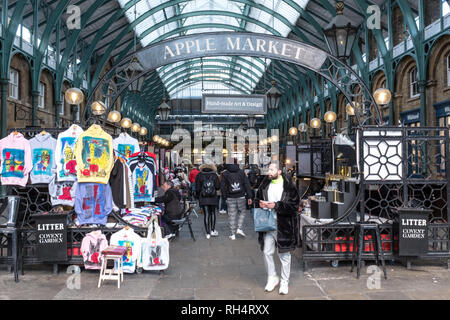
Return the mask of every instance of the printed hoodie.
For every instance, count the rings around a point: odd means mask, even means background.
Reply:
[[[142,267],[141,256],[141,252],[142,238],[134,232],[134,230],[130,228],[123,228],[123,229],[111,235],[110,241],[110,245],[123,246],[128,248],[127,254],[123,258],[123,271],[126,273],[134,273],[137,267]]]
[[[77,164],[77,172],[78,182],[93,182],[103,184],[107,184],[109,180],[110,174],[114,164],[113,152],[112,137],[103,130],[100,125],[94,124],[79,136],[75,146],[75,156]]]
[[[66,181],[58,182],[55,181],[55,177],[49,182],[49,194],[51,199],[51,203],[53,206],[60,205],[69,206],[73,207],[75,202],[75,194],[77,187],[77,182]]]
[[[124,132],[119,134],[117,138],[113,140],[113,146],[115,151],[119,151],[115,153],[117,156],[122,158],[128,161],[128,160],[131,156],[133,154],[140,151],[138,140]]]
[[[110,184],[86,183],[78,183],[76,191],[75,210],[80,225],[85,224],[97,224],[106,225],[107,217],[112,209],[112,194]]]
[[[55,167],[55,150],[57,141],[49,133],[43,134],[45,135],[39,134],[29,140],[30,144],[33,162],[33,167],[30,174],[31,183],[33,184],[42,183],[49,184],[53,177],[53,171]]]
[[[97,270],[101,269],[101,265],[102,261],[101,256],[101,251],[105,250],[108,246],[108,242],[105,235],[99,230],[88,233],[83,239],[81,245],[81,250],[83,257],[85,269],[90,269]]]
[[[28,176],[33,167],[30,143],[22,134],[13,132],[1,140],[0,141],[0,163],[1,167],[0,171],[1,177],[1,185],[18,185],[23,187],[27,186]]]
[[[58,135],[55,151],[55,161],[56,165],[57,181],[76,181],[76,166],[75,153],[74,151],[76,142],[78,138],[84,131],[79,125],[73,124],[70,128]]]

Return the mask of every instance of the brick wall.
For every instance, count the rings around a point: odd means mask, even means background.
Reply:
[[[19,96],[17,100],[10,97],[8,87],[7,110],[7,128],[23,127],[31,124],[32,101],[31,98],[31,80],[30,67],[25,57],[20,54],[15,54],[11,60],[11,68],[17,70],[19,73]]]
[[[436,103],[450,99],[450,88],[447,84],[447,70],[446,59],[450,54],[450,35],[446,35],[439,39],[432,48],[428,66],[427,83],[427,124],[433,126],[437,125],[435,110],[433,106]]]
[[[404,21],[402,13],[399,7],[397,5],[393,10],[392,14],[393,22],[392,20],[393,32],[393,46],[395,46],[404,40],[405,36],[403,30],[404,32]]]

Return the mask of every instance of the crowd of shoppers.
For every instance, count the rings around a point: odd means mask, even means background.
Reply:
[[[259,232],[258,239],[263,255],[263,259],[267,275],[267,282],[264,291],[271,292],[279,285],[279,294],[288,294],[291,260],[291,252],[298,246],[296,233],[298,232],[297,215],[300,203],[299,193],[291,175],[282,172],[277,162],[269,165],[268,175],[262,175],[258,167],[254,165],[241,169],[236,162],[232,164],[221,165],[217,167],[213,164],[204,164],[199,167],[195,166],[188,172],[184,165],[176,168],[173,174],[166,167],[162,176],[165,181],[162,186],[164,195],[157,197],[154,201],[164,203],[165,210],[162,218],[170,238],[176,232],[171,225],[171,220],[179,218],[183,210],[179,205],[185,188],[197,200],[204,215],[204,224],[206,239],[220,235],[216,229],[216,211],[222,214],[228,213],[228,220],[231,240],[236,240],[236,236],[246,237],[243,228],[245,216],[251,208],[260,208],[268,210],[273,210],[276,223],[276,230],[269,232]],[[280,278],[277,274],[274,261],[275,250],[277,250],[281,265]]]

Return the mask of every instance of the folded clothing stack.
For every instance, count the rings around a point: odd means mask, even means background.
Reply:
[[[147,227],[149,221],[152,215],[161,215],[163,210],[157,206],[152,205],[141,208],[122,209],[122,219],[131,224],[135,226],[143,227]]]

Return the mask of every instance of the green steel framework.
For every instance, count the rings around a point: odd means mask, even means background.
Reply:
[[[312,43],[309,37],[323,41],[323,32],[319,22],[326,23],[326,19],[301,7],[289,0],[284,1],[301,14],[299,20],[304,20],[313,27],[315,32],[311,32],[289,24],[285,18],[271,9],[247,0],[233,1],[244,5],[242,14],[231,12],[207,10],[183,14],[181,9],[188,0],[178,0],[168,1],[150,10],[131,23],[112,30],[113,24],[123,17],[125,12],[135,4],[133,0],[129,1],[125,7],[106,12],[99,19],[111,15],[103,26],[96,31],[94,40],[87,44],[84,38],[91,36],[80,37],[83,27],[91,25],[93,14],[111,0],[95,0],[82,15],[81,20],[82,30],[68,31],[61,17],[69,4],[68,0],[55,1],[19,0],[8,6],[8,0],[1,0],[2,8],[8,8],[12,13],[8,24],[8,10],[1,9],[2,29],[0,37],[1,47],[0,84],[1,90],[1,137],[6,135],[6,104],[10,62],[13,55],[19,52],[24,55],[30,64],[31,76],[32,114],[33,124],[37,123],[37,104],[39,80],[43,68],[48,69],[54,77],[55,111],[62,103],[60,93],[67,68],[76,55],[82,53],[80,65],[73,64],[74,74],[72,85],[79,86],[84,77],[88,78],[88,94],[95,85],[99,75],[117,47],[127,46],[122,51],[114,56],[121,60],[132,48],[132,41],[120,42],[143,19],[165,8],[175,7],[176,15],[146,31],[142,37],[159,27],[171,22],[177,21],[177,28],[168,35],[183,34],[188,30],[204,27],[223,28],[225,25],[211,24],[203,24],[191,26],[183,26],[183,18],[205,15],[216,15],[229,16],[240,20],[239,28],[233,27],[237,31],[243,31],[247,22],[255,23],[275,35],[277,33],[269,26],[248,16],[252,8],[260,9],[274,16],[291,28],[292,34],[307,43]],[[382,30],[369,30],[363,23],[360,28],[360,33],[364,35],[365,41],[364,51],[368,58],[370,49],[369,32],[373,32],[383,65],[369,72],[368,67],[369,61],[363,62],[360,47],[355,43],[353,50],[357,65],[364,81],[368,86],[374,74],[380,70],[384,72],[388,89],[394,91],[395,72],[399,61],[406,55],[412,56],[417,64],[421,109],[421,122],[423,126],[426,122],[426,72],[430,53],[434,44],[443,34],[450,34],[450,30],[446,29],[426,40],[424,38],[424,0],[418,0],[418,10],[414,11],[406,0],[386,0],[381,7],[383,16],[387,16],[388,26],[382,26]],[[324,88],[327,87],[329,93],[336,92],[332,85],[316,76],[294,66],[294,75],[284,63],[274,62],[262,77],[255,89],[260,91],[268,87],[270,70],[275,70],[277,79],[285,75],[280,83],[283,96],[281,107],[279,111],[270,112],[267,116],[267,125],[273,127],[282,127],[285,134],[291,122],[298,124],[301,115],[304,120],[307,111],[318,105],[322,117],[325,110]],[[393,59],[392,12],[395,5],[399,7],[412,38],[414,48]],[[146,94],[133,107],[145,113],[143,106],[150,106],[154,110],[167,90],[156,73],[145,81],[143,93]],[[33,45],[33,56],[13,45],[19,23],[33,15],[32,32],[34,39],[33,43],[37,43],[39,27],[43,28],[39,47]],[[56,59],[56,71],[46,66],[46,49],[53,34],[57,35],[55,44],[58,57],[60,52],[60,44],[63,39],[66,45],[61,60]],[[113,42],[109,43],[98,63],[92,77],[86,76],[91,70],[92,61],[103,48],[97,44],[105,37],[122,29]],[[355,0],[358,9],[346,5],[348,9],[365,19],[367,6],[374,4],[365,0]],[[332,16],[336,14],[334,6],[327,0],[311,0],[311,2],[327,10]],[[234,57],[229,65],[231,76],[237,71],[235,65],[243,66]],[[331,93],[331,106],[336,111],[337,98]],[[318,99],[315,104],[311,93],[311,86],[315,89]],[[391,125],[393,121],[393,104],[391,101],[389,118]],[[387,31],[390,48],[384,42],[383,31]],[[38,22],[39,11],[46,15],[44,21]],[[413,14],[419,14],[419,28],[417,28]],[[25,9],[31,4],[33,10],[25,16]],[[155,111],[146,114],[146,118],[151,121]],[[124,104],[129,93],[125,93],[123,97]],[[87,1],[83,0],[74,4],[78,5]],[[58,124],[59,112],[55,112]],[[235,87],[240,87],[241,83],[236,82]],[[65,33],[61,38],[61,28]],[[166,36],[154,41],[161,41]],[[310,105],[306,109],[306,101]],[[228,29],[234,26],[226,25]],[[190,72],[187,67],[184,72]],[[202,76],[196,80],[201,81]]]

